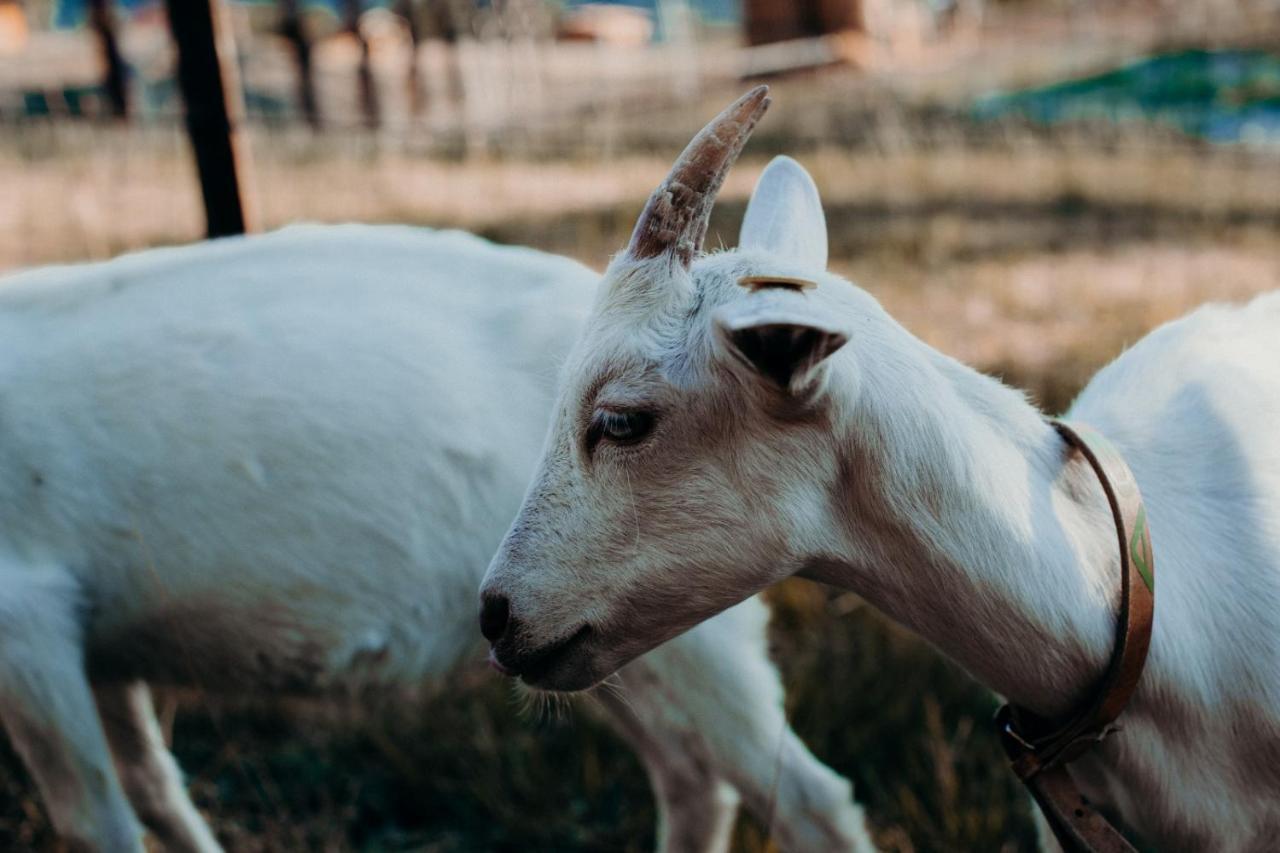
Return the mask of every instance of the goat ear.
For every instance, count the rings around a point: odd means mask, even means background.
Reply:
[[[805,305],[788,305],[789,301],[803,298],[799,293],[771,293],[755,295],[723,307],[716,312],[713,321],[719,340],[733,358],[785,391],[798,391],[810,385],[827,358],[843,346],[850,339],[851,331],[840,324],[822,321]]]
[[[817,189],[811,177],[801,165],[789,157],[779,156],[771,161],[762,174],[753,192],[740,231],[738,248],[770,252],[808,269],[826,270],[828,256],[828,239],[825,217]]]

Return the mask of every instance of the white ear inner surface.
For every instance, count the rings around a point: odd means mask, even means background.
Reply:
[[[825,271],[828,258],[828,241],[825,217],[817,189],[812,179],[800,164],[788,157],[780,156],[772,160],[761,175],[751,198],[740,230],[739,248],[745,250],[761,250],[797,264],[806,270]]]

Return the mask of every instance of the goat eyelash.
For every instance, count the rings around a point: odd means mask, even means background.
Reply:
[[[619,450],[624,451],[633,449],[644,442],[653,434],[659,417],[653,412],[641,409],[628,409],[624,410],[601,408],[594,412],[585,434],[584,443],[587,452],[590,456],[602,442],[607,440],[610,445]],[[621,435],[625,428],[629,428],[632,434]]]

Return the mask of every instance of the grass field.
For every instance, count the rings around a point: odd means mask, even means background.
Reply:
[[[1085,134],[1056,137],[1012,131],[973,142],[964,132],[897,135],[884,131],[802,145],[799,155],[814,174],[827,202],[833,267],[870,290],[912,331],[939,348],[1025,389],[1050,412],[1061,411],[1093,371],[1153,327],[1208,300],[1239,300],[1280,283],[1280,156],[1212,148],[1133,131],[1098,142]],[[446,693],[325,705],[244,702],[184,694],[174,721],[175,748],[200,806],[233,850],[646,850],[652,845],[653,810],[640,764],[585,711],[547,720],[525,716],[508,688],[475,661]],[[773,591],[776,645],[795,726],[817,755],[853,780],[883,848],[900,851],[1027,850],[1034,841],[1026,799],[1006,771],[989,724],[996,700],[923,643],[889,624],[855,597],[792,581]],[[680,143],[573,159],[438,160],[354,137],[320,143],[290,132],[256,135],[256,193],[263,222],[270,227],[296,219],[386,221],[467,227],[490,237],[574,255],[599,268],[626,241],[635,213]],[[53,125],[0,137],[0,181],[9,200],[0,212],[0,268],[111,255],[127,249],[194,239],[201,227],[181,140],[171,129],[135,134]],[[55,849],[43,812],[21,765],[0,745],[0,848]],[[714,218],[711,241],[732,245],[750,186],[769,152],[787,149],[786,133],[774,128],[735,170]],[[770,850],[763,828],[744,818],[734,844],[741,851]],[[801,98],[807,83],[783,90]]]

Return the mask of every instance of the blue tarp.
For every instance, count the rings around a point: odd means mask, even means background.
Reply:
[[[1072,121],[1154,121],[1210,141],[1257,141],[1280,142],[1280,55],[1258,50],[1189,50],[1146,58],[1105,73],[1033,89],[988,96],[979,102],[975,110],[983,119],[1018,113],[1044,125]]]

